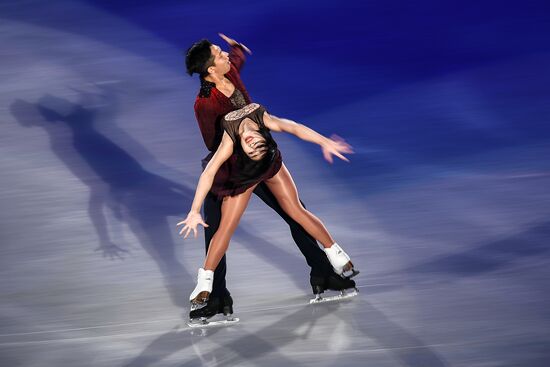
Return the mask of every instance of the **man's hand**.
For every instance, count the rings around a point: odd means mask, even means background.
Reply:
[[[353,149],[345,140],[340,137],[336,135],[332,135],[330,139],[326,139],[326,140],[321,146],[324,158],[330,163],[333,164],[333,155],[349,163],[349,160],[342,154],[344,153],[349,154],[353,154]]]
[[[231,46],[239,45],[240,46],[249,54],[252,54],[251,50],[247,48],[244,44],[240,43],[233,39],[228,37],[224,34],[222,33],[218,33],[221,38],[225,41]]]

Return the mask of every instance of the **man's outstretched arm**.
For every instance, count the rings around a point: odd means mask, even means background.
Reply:
[[[224,33],[219,33],[219,35],[231,48],[229,53],[229,57],[231,64],[235,66],[239,72],[246,60],[245,52],[249,54],[253,54],[244,44],[240,43],[233,39],[228,37]]]

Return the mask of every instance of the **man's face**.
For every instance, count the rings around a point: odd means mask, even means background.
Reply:
[[[214,68],[214,73],[225,74],[230,71],[230,63],[228,53],[221,50],[221,48],[217,45],[210,45],[211,52],[214,58],[214,65],[209,67],[209,72],[211,72],[210,68]]]

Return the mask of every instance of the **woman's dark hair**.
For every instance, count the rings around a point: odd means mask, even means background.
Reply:
[[[207,71],[208,67],[212,66],[214,59],[210,47],[212,43],[206,39],[203,39],[193,44],[187,51],[185,59],[187,71],[188,75],[192,75],[197,72],[199,75],[204,76],[208,73]]]
[[[235,148],[237,149],[237,162],[236,160],[237,171],[236,178],[239,184],[245,185],[249,183],[257,181],[257,178],[267,172],[273,162],[276,158],[278,153],[277,144],[271,135],[269,130],[263,125],[259,127],[258,133],[263,137],[264,142],[256,146],[256,150],[261,152],[264,156],[259,160],[253,160],[243,151],[241,144],[235,144]]]

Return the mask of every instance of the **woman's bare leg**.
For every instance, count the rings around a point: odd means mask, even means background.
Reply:
[[[354,270],[354,266],[349,257],[334,240],[321,221],[314,215],[303,207],[299,199],[297,189],[289,172],[284,163],[278,173],[270,179],[265,181],[268,186],[285,212],[300,225],[325,248],[325,252],[332,266],[338,274],[344,274],[344,272],[351,271],[350,277],[356,275],[358,272]]]
[[[302,206],[298,194],[295,184],[290,173],[284,163],[278,173],[273,177],[265,181],[268,186],[285,212],[293,219],[297,222],[312,236],[326,248],[331,247],[335,242],[321,221],[314,215]]]
[[[252,193],[256,185],[243,193],[236,196],[224,198],[221,209],[221,220],[218,229],[212,238],[203,267],[200,269],[196,286],[190,297],[192,308],[205,305],[209,298],[213,280],[212,281],[213,272],[226,252],[231,238],[246,208]]]
[[[203,268],[206,270],[214,270],[227,250],[231,238],[247,206],[251,196],[256,186],[253,186],[243,193],[233,197],[229,196],[224,198],[221,210],[221,221],[218,229],[212,238]]]

